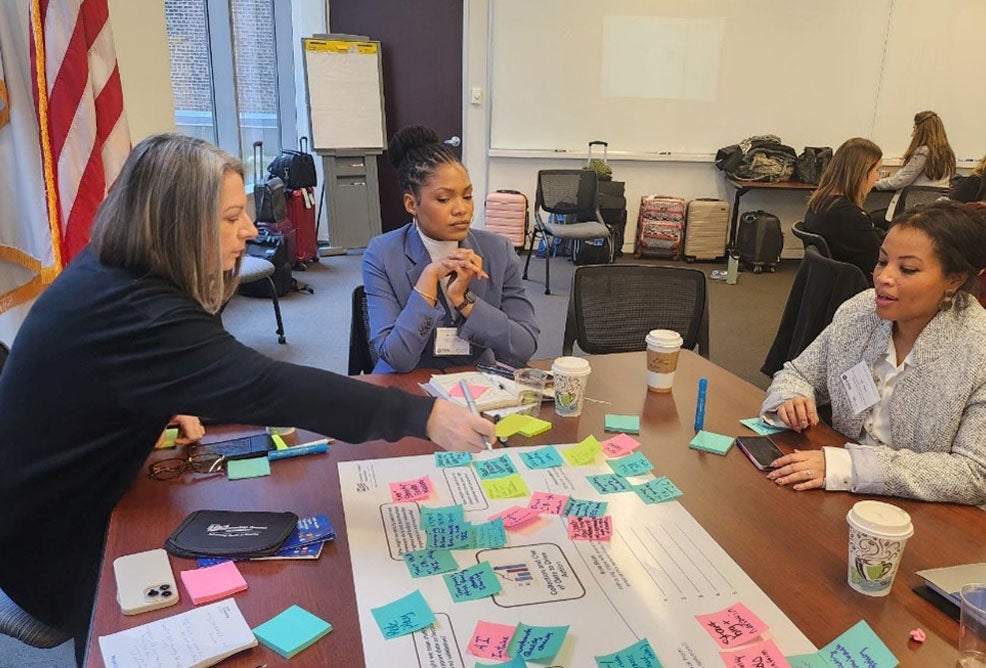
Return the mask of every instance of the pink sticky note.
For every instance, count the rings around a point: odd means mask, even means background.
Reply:
[[[519,506],[515,505],[500,513],[490,516],[488,519],[492,521],[498,518],[502,519],[505,528],[514,528],[527,523],[539,517],[538,512],[527,507]]]
[[[723,610],[709,614],[695,616],[700,624],[719,645],[724,648],[730,648],[745,644],[758,637],[767,629],[767,625],[742,603],[738,603]]]
[[[539,513],[543,513],[561,515],[563,509],[569,498],[567,495],[554,494],[546,492],[535,492],[531,497],[528,506],[531,509]]]
[[[730,652],[721,652],[720,655],[726,668],[791,668],[791,665],[777,646],[772,640],[767,640]]]
[[[395,503],[408,502],[428,498],[431,494],[433,490],[433,485],[428,476],[401,482],[390,483],[390,488],[392,499]]]
[[[233,594],[247,589],[247,584],[233,561],[228,561],[212,566],[180,572],[180,576],[186,590],[195,605],[216,601],[225,598]]]
[[[640,442],[625,433],[621,433],[616,436],[601,442],[602,450],[608,458],[617,458],[629,455],[634,450],[640,447]]]
[[[490,388],[482,385],[475,385],[469,384],[469,390],[474,400],[478,398]],[[450,397],[464,398],[461,386],[457,384],[453,386],[449,393]]]
[[[483,658],[504,660],[510,658],[506,650],[515,631],[515,626],[506,625],[482,621],[478,621],[468,646],[469,651],[476,656]]]
[[[568,534],[570,539],[575,540],[600,541],[606,541],[610,540],[612,533],[612,520],[610,515],[599,517],[580,517],[572,516],[568,517]]]

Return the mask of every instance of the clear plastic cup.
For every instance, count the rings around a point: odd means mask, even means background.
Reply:
[[[986,583],[972,583],[963,586],[960,592],[960,623],[958,647],[959,651],[959,657],[956,665],[962,668],[986,668]]]
[[[539,416],[540,410],[548,375],[545,371],[533,368],[522,368],[514,371],[514,381],[516,386],[518,398],[518,404],[523,407],[519,412],[536,417]]]
[[[888,595],[898,568],[907,539],[914,533],[910,517],[904,510],[885,502],[867,500],[856,503],[847,515],[849,532],[848,551],[848,584],[855,590],[866,595],[878,597]]]
[[[554,359],[552,367],[552,372],[554,379],[555,411],[558,416],[565,417],[576,417],[581,414],[585,397],[585,392],[591,368],[587,360],[576,357],[567,356]]]

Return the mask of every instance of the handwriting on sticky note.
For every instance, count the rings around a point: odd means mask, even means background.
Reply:
[[[400,503],[413,501],[428,498],[434,489],[428,475],[412,480],[390,483],[390,488],[392,499],[395,503]]]
[[[653,464],[639,451],[634,451],[630,455],[617,459],[610,459],[606,462],[616,474],[625,477],[630,477],[645,474],[653,469]]]
[[[498,518],[502,519],[505,528],[512,529],[528,523],[538,518],[539,514],[535,511],[529,508],[520,506],[513,506],[504,511],[488,518],[491,521]]]
[[[561,514],[569,498],[567,495],[549,493],[540,491],[533,494],[527,506],[538,513],[543,513],[559,515]]]
[[[482,562],[476,565],[457,572],[443,575],[445,583],[454,602],[473,600],[490,596],[499,593],[502,589],[502,585],[488,562]]]
[[[598,668],[660,668],[661,664],[648,640],[645,638],[625,648],[614,653],[602,656],[594,656]]]
[[[555,467],[563,465],[564,461],[554,446],[546,446],[534,451],[520,454],[522,460],[529,469],[539,469]]]
[[[439,451],[435,453],[435,464],[437,468],[445,468],[463,466],[469,464],[472,460],[472,454],[469,452],[455,451]]]
[[[435,621],[435,617],[419,589],[414,592],[383,606],[370,610],[385,639],[390,639],[405,635],[429,626]]]
[[[507,544],[507,538],[504,525],[502,518],[498,518],[489,522],[477,524],[473,525],[473,546],[476,548],[493,548],[502,547]]]
[[[647,504],[662,503],[678,497],[682,495],[682,491],[665,476],[650,480],[642,484],[632,486],[632,490]]]
[[[623,477],[615,474],[600,474],[587,476],[587,480],[596,490],[602,494],[607,494],[631,491],[632,487]]]
[[[478,621],[468,646],[469,651],[476,656],[491,659],[500,659],[504,660],[510,658],[507,652],[510,640],[516,630],[515,626],[483,621]]]
[[[412,577],[416,578],[454,571],[458,569],[458,565],[450,551],[446,549],[423,549],[404,553],[403,558]]]
[[[567,529],[569,538],[573,540],[598,541],[609,541],[612,535],[612,520],[611,516],[596,517],[582,517],[570,516],[568,519]]]
[[[591,464],[599,452],[601,452],[601,445],[595,437],[590,435],[578,444],[562,451],[562,455],[569,464],[575,466],[583,466]]]
[[[869,668],[889,668],[899,663],[896,658],[865,621],[861,620],[818,652],[831,666],[850,666],[857,665]]]
[[[528,495],[529,491],[522,477],[519,474],[515,473],[504,477],[482,480],[481,483],[488,498],[493,499],[502,499],[509,498],[524,497]]]
[[[591,517],[599,517],[604,515],[608,504],[604,501],[582,500],[583,499],[570,498],[562,512],[562,516]]]
[[[775,643],[771,640],[766,640],[733,651],[720,653],[723,662],[727,668],[790,668],[790,664]]]
[[[425,529],[435,527],[466,523],[464,516],[464,510],[462,504],[456,504],[448,506],[436,507],[421,506],[419,524],[420,528]]]
[[[531,626],[521,623],[517,627],[508,649],[508,654],[513,657],[529,661],[541,659],[551,659],[557,654],[564,640],[569,628],[568,626],[549,627],[545,626]]]
[[[426,547],[433,549],[467,549],[473,547],[473,536],[471,523],[465,522],[461,524],[454,524],[437,527],[432,527],[425,529],[426,537]]]
[[[760,636],[767,628],[766,624],[760,619],[742,603],[737,604],[716,612],[704,615],[697,615],[696,618],[709,635],[723,648],[729,648],[744,644]]]
[[[601,442],[601,447],[605,456],[609,458],[618,458],[626,456],[630,454],[636,449],[640,447],[640,442],[625,433],[621,433],[611,438]]]
[[[491,459],[474,461],[474,467],[479,477],[483,480],[487,480],[506,476],[517,473],[517,471],[508,455],[501,455]]]

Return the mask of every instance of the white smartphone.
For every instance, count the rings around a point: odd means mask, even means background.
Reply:
[[[114,559],[114,571],[117,584],[117,598],[124,615],[133,615],[174,605],[179,602],[179,595],[174,576],[167,553],[164,549],[155,549],[124,556]]]

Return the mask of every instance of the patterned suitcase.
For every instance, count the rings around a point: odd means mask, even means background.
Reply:
[[[684,256],[687,261],[700,260],[713,260],[725,256],[729,226],[729,205],[724,201],[713,198],[701,198],[689,201],[686,214]]]
[[[647,257],[656,257],[680,259],[682,244],[684,237],[685,211],[685,200],[679,197],[656,195],[646,195],[641,197],[640,210],[638,215],[636,243],[634,253],[634,258]]]
[[[498,190],[487,195],[485,206],[486,210],[485,215],[486,229],[507,237],[515,248],[523,248],[528,227],[528,201],[525,195],[517,191],[511,190]]]
[[[313,187],[294,189],[287,197],[287,217],[294,226],[296,237],[296,256],[290,259],[297,269],[304,269],[307,264],[318,261],[318,252],[316,238],[316,222],[315,191]]]

